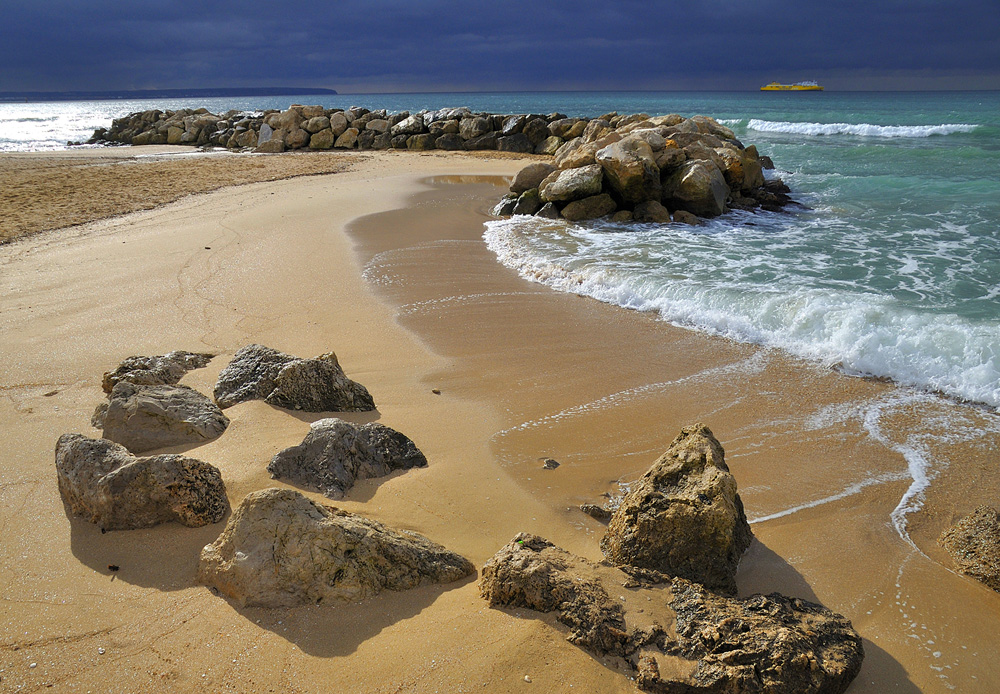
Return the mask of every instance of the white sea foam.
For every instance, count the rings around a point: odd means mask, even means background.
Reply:
[[[879,125],[864,123],[824,123],[777,121],[750,119],[747,123],[747,129],[763,132],[787,133],[809,135],[850,135],[880,138],[919,138],[937,135],[948,135],[958,133],[972,132],[977,126],[969,124],[911,125]],[[743,121],[725,121],[729,123],[735,124]]]
[[[749,250],[730,266],[719,256],[714,267],[702,267],[692,259],[687,276],[674,277],[655,266],[656,256],[631,259],[626,253],[641,240],[638,236],[580,231],[576,239],[582,247],[565,250],[539,245],[539,222],[530,218],[512,218],[488,223],[485,239],[500,261],[529,279],[557,288],[633,309],[658,312],[666,321],[743,341],[775,347],[831,366],[836,365],[849,374],[887,376],[902,384],[1000,407],[1000,354],[996,324],[991,320],[980,321],[941,312],[920,312],[901,305],[892,298],[868,291],[766,285],[735,281],[706,282],[698,276],[708,272],[728,279],[768,261]],[[657,239],[669,253],[681,252],[666,239]]]

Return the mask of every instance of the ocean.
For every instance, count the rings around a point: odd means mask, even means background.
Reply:
[[[689,93],[623,92],[523,93],[388,94],[240,99],[104,101],[0,104],[0,151],[65,149],[67,141],[82,141],[120,115],[151,108],[205,107],[214,112],[287,107],[291,103],[321,103],[328,107],[362,106],[396,111],[461,106],[492,112],[560,112],[573,116],[595,116],[609,111],[711,115],[732,128],[740,139],[774,159],[777,175],[791,187],[796,205],[781,213],[730,213],[698,227],[616,225],[606,221],[577,224],[553,223],[524,216],[489,222],[484,237],[500,261],[535,281],[637,310],[652,311],[671,323],[781,350],[855,374],[887,378],[908,387],[994,408],[1000,407],[1000,176],[996,175],[1000,146],[1000,92],[888,93],[787,92]]]

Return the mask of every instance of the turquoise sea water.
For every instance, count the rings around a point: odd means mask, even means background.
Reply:
[[[657,311],[665,320],[737,339],[772,346],[855,373],[890,377],[902,384],[996,407],[1000,406],[1000,146],[1000,92],[899,93],[687,93],[559,93],[342,95],[320,100],[325,105],[415,110],[456,106],[501,113],[528,112],[594,116],[610,111],[712,115],[732,127],[740,139],[770,156],[801,206],[779,213],[729,213],[699,228],[647,225],[639,228],[600,222],[572,225],[518,217],[489,223],[485,237],[501,261],[529,277],[552,286],[641,310]],[[44,104],[0,104],[0,150],[56,149],[131,111],[204,106],[210,110],[282,108],[293,102],[316,103],[316,97],[287,97],[246,100],[65,102]]]

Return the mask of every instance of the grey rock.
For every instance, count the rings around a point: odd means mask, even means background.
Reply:
[[[376,408],[371,396],[363,386],[347,378],[332,351],[313,359],[301,359],[261,345],[251,344],[239,350],[228,365],[220,374],[214,390],[214,398],[221,408],[226,408],[246,400],[261,399],[276,406],[313,412],[332,411],[369,411]]]
[[[337,112],[329,116],[331,130],[332,130],[335,137],[339,137],[348,129],[349,124],[345,115],[341,112]]]
[[[403,134],[410,135],[422,133],[424,130],[424,123],[422,114],[414,114],[396,124],[391,127],[390,131],[393,136]]]
[[[366,130],[374,131],[380,134],[389,131],[390,126],[388,120],[382,119],[373,119],[368,121],[365,126]]]
[[[527,121],[527,115],[512,115],[505,119],[502,125],[501,134],[505,136],[521,133],[525,124]]]
[[[465,141],[457,133],[447,133],[439,136],[435,141],[435,146],[437,149],[453,151],[456,150],[461,150],[465,148]]]
[[[540,191],[542,200],[546,202],[559,202],[572,201],[599,194],[602,188],[603,178],[602,167],[596,164],[573,169],[566,169],[558,172],[554,179],[547,183],[543,182]]]
[[[491,131],[491,123],[485,118],[479,116],[463,118],[460,122],[460,129],[459,133],[464,140],[471,140],[482,136]]]
[[[522,133],[497,138],[497,150],[502,151],[521,153],[530,153],[534,152],[535,147],[528,137]]]
[[[495,132],[489,132],[482,136],[466,140],[464,145],[465,149],[470,151],[485,150],[493,150],[497,149],[497,143],[498,139]]]
[[[558,207],[553,203],[549,202],[542,206],[535,215],[537,217],[556,220],[561,218],[561,213]]]
[[[550,136],[543,140],[534,147],[534,153],[551,156],[555,154],[564,143],[563,139],[555,136]]]
[[[512,214],[519,215],[534,215],[542,207],[543,203],[541,199],[537,188],[533,188],[520,195],[512,210]]]
[[[300,444],[283,450],[274,456],[267,468],[272,477],[289,481],[319,491],[329,498],[340,499],[353,486],[356,480],[383,477],[394,471],[427,466],[427,460],[411,440],[397,431],[378,423],[368,423],[360,426],[335,418],[326,418],[313,423],[308,434]]]
[[[730,594],[736,594],[735,574],[741,557],[753,539],[734,478],[725,463],[723,448],[708,428],[701,423],[683,428],[666,451],[639,480],[634,483],[616,510],[601,543],[602,552],[612,564],[649,569],[698,582],[710,589]]]
[[[134,453],[176,445],[205,443],[222,435],[230,421],[209,398],[188,387],[177,385],[136,385],[124,380],[114,386],[102,420],[96,411],[92,422],[103,425],[103,437],[121,444]]]
[[[194,353],[180,350],[157,356],[133,356],[126,359],[114,370],[103,374],[102,389],[109,394],[117,383],[124,381],[139,385],[175,385],[189,370],[206,367],[214,355],[209,353]]]
[[[537,145],[551,135],[548,128],[548,123],[543,119],[539,118],[532,118],[527,121],[524,126],[522,132],[536,145]]]
[[[78,434],[64,434],[56,444],[55,459],[58,487],[62,498],[72,513],[100,526],[102,530],[117,530],[150,527],[164,522],[175,521],[190,527],[197,527],[220,521],[230,509],[221,475],[215,467],[201,461],[175,454],[136,458],[120,445],[105,439],[91,439]]]
[[[288,607],[365,600],[385,590],[402,591],[425,584],[453,582],[474,573],[476,569],[468,560],[413,532],[394,530],[369,519],[315,503],[294,490],[266,489],[249,494],[232,515],[220,537],[202,550],[197,577],[199,582],[214,587],[243,607]]]
[[[533,188],[538,188],[543,179],[555,170],[555,167],[550,164],[542,162],[537,162],[528,165],[519,171],[515,176],[513,181],[510,186],[510,192],[518,194],[522,193]]]

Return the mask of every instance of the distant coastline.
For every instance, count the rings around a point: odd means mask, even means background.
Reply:
[[[31,102],[154,99],[211,98],[253,97],[267,97],[293,95],[338,95],[337,91],[332,89],[299,87],[259,87],[257,88],[219,88],[185,89],[131,90],[85,91],[0,91],[0,102]]]

